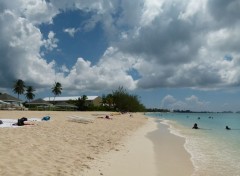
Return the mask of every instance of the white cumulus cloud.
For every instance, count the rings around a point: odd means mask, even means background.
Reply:
[[[10,87],[13,80],[20,78],[39,86],[48,85],[56,79],[61,80],[66,88],[73,89],[86,89],[97,90],[125,86],[130,89],[142,88],[143,89],[163,87],[185,87],[197,89],[219,89],[227,87],[240,86],[240,52],[238,47],[240,43],[240,37],[239,33],[240,27],[240,4],[238,0],[227,1],[223,0],[202,0],[198,1],[190,0],[140,0],[136,2],[125,0],[102,1],[88,0],[35,0],[1,0],[0,5],[0,36],[1,40],[0,47],[0,79],[4,86]],[[72,10],[78,10],[90,16],[88,20],[80,24],[79,29],[90,31],[100,25],[105,34],[108,44],[105,53],[93,64],[89,58],[76,57],[76,62],[71,66],[67,68],[54,61],[48,61],[41,53],[42,46],[46,48],[48,52],[54,52],[61,41],[56,37],[55,31],[50,31],[47,38],[43,38],[39,25],[52,23],[57,15]],[[63,30],[71,36],[81,31],[75,28],[67,28]],[[134,79],[130,72],[133,68],[140,76]],[[175,106],[184,106],[185,103],[178,102]],[[232,57],[230,61],[225,59],[227,55]]]
[[[75,33],[79,31],[79,29],[73,28],[67,28],[63,30],[63,31],[67,33],[72,37],[74,37]]]

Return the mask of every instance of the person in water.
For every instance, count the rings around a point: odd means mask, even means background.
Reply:
[[[231,130],[231,127],[230,129],[227,125],[225,129],[227,130]]]
[[[199,128],[197,124],[196,122],[192,128],[193,129],[199,129]]]

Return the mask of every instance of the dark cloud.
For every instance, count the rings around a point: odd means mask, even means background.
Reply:
[[[162,9],[165,11],[158,16],[151,22],[151,25],[145,26],[140,28],[137,36],[130,37],[128,41],[120,44],[120,46],[123,51],[138,55],[143,55],[148,60],[157,60],[158,63],[164,65],[173,63],[178,65],[179,64],[185,63],[190,61],[196,53],[201,45],[201,40],[200,40],[196,31],[196,28],[193,23],[190,23],[179,18],[182,9],[177,6],[171,6],[167,9]]]
[[[238,15],[240,11],[235,11],[240,2],[232,1],[227,3],[224,1],[209,1],[206,5],[192,1],[188,4],[172,1],[166,1],[162,7],[161,12],[153,19],[149,25],[139,27],[139,29],[128,36],[128,38],[121,41],[119,45],[120,49],[124,52],[130,53],[145,60],[142,64],[150,63],[147,67],[150,71],[148,73],[142,65],[138,70],[142,78],[138,80],[138,86],[142,88],[163,87],[179,87],[212,88],[228,86],[230,82],[236,82],[236,79],[227,79],[228,75],[231,77],[237,73],[233,71],[235,66],[219,60],[227,54],[235,53],[239,53],[238,48],[240,39],[237,31],[240,27]],[[216,14],[221,10],[227,14],[221,13],[222,18]],[[210,7],[204,9],[205,5]],[[230,23],[228,18],[231,18]]]
[[[218,23],[215,25],[223,25],[221,26],[229,25],[233,25],[237,23],[239,23],[240,15],[240,1],[238,0],[209,0],[207,4],[207,6],[209,9],[209,11]]]

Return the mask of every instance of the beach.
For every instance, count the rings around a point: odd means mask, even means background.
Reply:
[[[159,130],[156,122],[152,119],[145,116],[141,113],[133,113],[131,117],[128,113],[122,114],[107,112],[51,111],[0,111],[0,119],[15,119],[23,117],[32,118],[41,118],[45,116],[51,116],[50,121],[38,122],[33,122],[37,125],[32,125],[15,128],[0,128],[0,139],[1,143],[0,148],[0,175],[6,175],[10,176],[19,175],[33,175],[37,176],[48,175],[70,175],[77,176],[82,175],[86,176],[103,175],[112,175],[116,176],[121,175],[136,175],[140,176],[143,175],[160,176],[167,172],[169,176],[179,175],[180,171],[174,168],[182,168],[183,172],[191,174],[192,169],[189,154],[183,149],[184,139],[171,135],[167,129],[163,128],[164,131],[161,138],[162,145],[152,142],[160,139],[155,139],[155,132]],[[93,123],[81,123],[69,121],[67,117],[72,115],[86,117],[93,119]],[[112,119],[104,119],[105,115],[109,115]],[[171,162],[177,159],[178,165]],[[168,151],[165,146],[172,146]],[[177,153],[171,153],[176,150]]]
[[[96,176],[100,175],[109,176],[134,176],[132,175],[141,176],[147,176],[145,175],[154,176],[188,176],[192,175],[194,169],[192,163],[190,159],[190,154],[185,150],[184,145],[185,141],[184,138],[171,134],[169,130],[168,131],[168,126],[155,121],[153,118],[149,118],[146,124],[135,131],[132,135],[127,137],[124,141],[124,145],[119,152],[112,151],[105,155],[99,161],[91,163],[93,168],[94,169],[88,170],[80,176]]]

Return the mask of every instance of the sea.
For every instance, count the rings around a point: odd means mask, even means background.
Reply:
[[[185,138],[185,142],[184,147],[189,152],[191,156],[191,160],[194,166],[194,172],[191,176],[240,176],[240,113],[147,113],[147,116],[151,116],[162,120],[157,120],[157,122],[167,124],[171,133],[178,136]],[[192,129],[195,122],[200,129]],[[226,130],[225,127],[228,126],[232,130]]]

